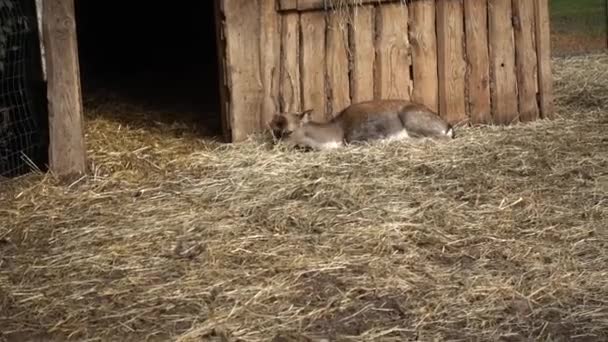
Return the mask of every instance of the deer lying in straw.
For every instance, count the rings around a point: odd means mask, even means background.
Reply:
[[[424,105],[403,100],[371,100],[350,105],[326,122],[318,122],[311,119],[312,108],[301,112],[275,114],[268,124],[274,136],[288,145],[316,150],[323,150],[341,147],[347,144],[369,142],[376,140],[385,141],[393,141],[411,138],[442,138],[453,139],[455,135],[453,127],[442,118]]]

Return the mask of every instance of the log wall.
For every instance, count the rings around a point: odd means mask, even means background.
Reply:
[[[333,0],[333,8],[329,0],[222,0],[221,15],[225,46],[224,72],[227,89],[227,114],[233,142],[243,140],[249,134],[263,130],[274,112],[314,109],[313,118],[325,119],[352,103],[377,98],[393,98],[410,99],[424,103],[454,124],[505,124],[551,117],[553,96],[549,48],[548,0],[358,0]]]

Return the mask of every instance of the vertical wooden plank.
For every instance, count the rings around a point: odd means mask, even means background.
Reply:
[[[46,75],[45,55],[44,46],[44,40],[42,30],[43,0],[35,0],[35,4],[37,20],[38,28],[40,28],[38,31],[39,42],[39,46],[41,58],[42,74],[44,82],[47,80]]]
[[[49,109],[50,147],[50,167],[52,171],[61,176],[86,173],[86,149],[84,137],[84,129],[81,90],[74,7],[74,0],[48,0],[44,2],[42,18],[42,25],[47,71],[47,93]]]
[[[487,0],[464,0],[465,32],[466,41],[467,69],[467,74],[466,78],[467,86],[467,108],[471,124],[490,124],[492,121],[491,111],[490,88],[489,61],[487,17]]]
[[[279,0],[279,8],[282,9],[297,9],[297,4],[298,0]]]
[[[263,101],[256,131],[260,131],[266,128],[266,123],[270,121],[275,113],[279,111],[279,100],[278,96],[279,90],[280,62],[279,64],[280,52],[280,17],[276,11],[275,2],[273,1],[262,0],[260,4],[260,38],[259,42],[260,56],[260,66],[263,85]]]
[[[374,6],[354,6],[352,10],[353,12],[353,18],[350,27],[350,47],[352,54],[351,79],[351,95],[353,103],[366,101],[374,99],[374,65],[375,61],[374,42]]]
[[[227,80],[230,91],[230,126],[232,130],[232,142],[243,141],[247,136],[260,130],[265,126],[264,118],[276,112],[275,106],[278,101],[278,58],[279,54],[278,35],[278,18],[273,5],[264,0],[224,0],[223,12],[225,19],[226,57]]]
[[[224,28],[226,44],[226,60],[227,80],[230,96],[229,118],[233,142],[243,141],[256,128],[263,103],[263,83],[260,77],[261,73],[259,62],[260,58],[259,41],[257,34],[260,30],[258,13],[261,0],[223,0],[223,14],[225,18]]]
[[[280,104],[280,111],[285,112],[293,112],[302,110],[301,105],[300,73],[299,66],[299,44],[300,38],[299,13],[287,13],[282,15],[281,36],[281,51]]]
[[[512,11],[511,0],[489,0],[488,16],[489,22],[490,61],[491,69],[491,94],[493,121],[498,124],[509,124],[515,121],[518,116],[518,102],[514,47],[512,23]]]
[[[438,111],[438,83],[437,60],[437,47],[435,27],[436,12],[435,11],[435,0],[421,0],[410,3],[409,13],[409,38],[412,49],[413,81],[412,99],[417,102],[424,104],[434,111]]]
[[[452,124],[459,123],[467,120],[465,104],[465,84],[466,62],[464,58],[464,33],[463,6],[461,0],[444,0],[438,2],[436,6],[437,12],[437,35],[438,57],[439,99],[439,114]]]
[[[406,5],[402,3],[380,4],[376,9],[376,23],[378,39],[376,43],[375,80],[375,98],[410,99],[411,95],[410,58],[409,43],[407,35],[408,11]]]
[[[223,1],[219,0],[214,0],[214,10],[216,34],[216,46],[219,72],[218,73],[218,81],[220,100],[220,110],[222,131],[223,141],[228,142],[232,141],[232,136],[230,122],[230,106],[228,78],[226,66],[226,46],[223,15]]]
[[[326,28],[325,17],[325,12],[321,11],[301,12],[301,58],[300,67],[303,107],[305,109],[313,109],[312,117],[316,120],[325,120],[331,114],[327,112],[325,80],[325,32]]]
[[[350,104],[349,66],[348,49],[348,26],[346,18],[342,18],[338,12],[330,12],[328,17],[327,38],[326,72],[327,76],[330,96],[329,103],[329,113],[335,113],[343,109]]]
[[[538,120],[539,113],[536,95],[537,87],[537,60],[534,39],[534,5],[532,1],[526,0],[513,0],[515,45],[516,55],[516,65],[518,85],[519,115],[520,121],[524,122]]]
[[[551,67],[550,25],[549,5],[548,0],[534,0],[535,10],[535,32],[538,72],[538,83],[540,111],[543,118],[553,118],[554,114],[554,106],[553,79]]]

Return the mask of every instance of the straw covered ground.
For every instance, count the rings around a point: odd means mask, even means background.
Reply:
[[[87,104],[87,135],[92,176],[63,183],[48,175],[33,175],[1,185],[0,206],[0,341],[50,340],[161,341],[344,341],[528,341],[608,341],[608,55],[555,59],[558,119],[505,128],[461,128],[458,139],[448,143],[423,142],[355,147],[328,153],[292,152],[257,139],[233,146],[204,141],[185,124],[154,123],[154,113],[110,102]],[[118,118],[132,116],[129,125]]]

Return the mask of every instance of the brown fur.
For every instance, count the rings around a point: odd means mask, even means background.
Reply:
[[[404,100],[371,100],[350,105],[326,122],[320,122],[312,121],[310,117],[311,109],[298,113],[291,113],[275,114],[269,125],[274,135],[290,144],[317,149],[322,149],[341,146],[347,144],[377,140],[430,137],[435,138],[454,138],[453,127],[442,118],[424,105]]]

